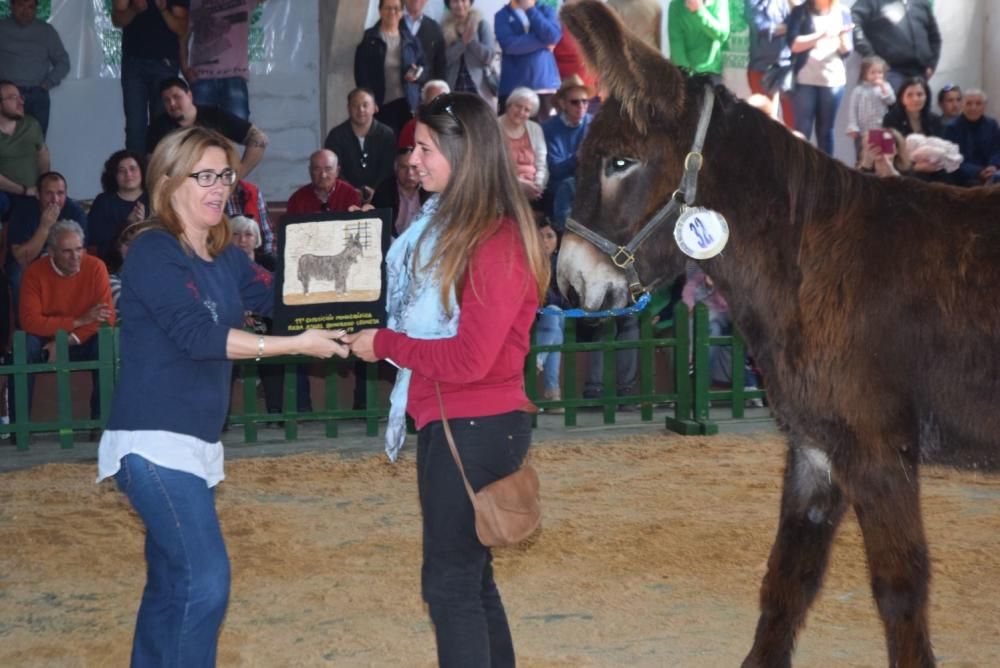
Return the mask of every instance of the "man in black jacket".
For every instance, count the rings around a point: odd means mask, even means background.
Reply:
[[[393,130],[373,117],[378,110],[373,92],[365,88],[356,88],[348,94],[348,120],[330,130],[323,147],[331,150],[338,156],[341,169],[341,177],[361,192],[363,202],[369,202],[376,188],[387,178],[391,177],[396,150],[396,140]]]
[[[857,0],[850,10],[855,24],[854,39],[856,51],[862,56],[878,55],[888,63],[890,70],[885,77],[895,90],[906,77],[919,76],[929,80],[937,67],[941,51],[941,35],[929,0]]]
[[[444,39],[442,29],[439,23],[422,12],[428,0],[404,0],[405,10],[403,18],[411,33],[416,36],[422,48],[427,67],[418,80],[421,85],[432,79],[446,79],[446,60]]]

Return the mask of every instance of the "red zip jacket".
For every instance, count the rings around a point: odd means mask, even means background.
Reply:
[[[434,388],[435,381],[439,381],[448,419],[496,415],[523,408],[529,403],[524,390],[523,377],[525,359],[530,346],[530,332],[538,305],[536,287],[528,266],[520,234],[514,220],[503,219],[496,232],[482,243],[471,256],[463,283],[458,332],[453,338],[431,340],[415,339],[388,329],[379,330],[374,339],[374,352],[381,359],[386,358],[413,371],[409,391],[407,411],[414,419],[418,429],[441,417]]]

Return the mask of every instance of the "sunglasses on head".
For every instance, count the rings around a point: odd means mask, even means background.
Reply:
[[[458,119],[453,109],[454,96],[450,93],[444,93],[435,97],[428,103],[427,108],[431,115],[436,115],[445,113],[458,123]]]

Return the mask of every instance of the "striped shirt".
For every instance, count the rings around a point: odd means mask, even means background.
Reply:
[[[895,100],[895,94],[887,83],[885,87],[867,82],[862,82],[853,89],[849,101],[849,115],[847,131],[864,133],[871,129],[881,128],[883,124],[883,119],[886,113]]]

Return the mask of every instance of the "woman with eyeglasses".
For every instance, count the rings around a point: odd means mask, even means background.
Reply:
[[[528,203],[519,184],[492,108],[474,93],[444,94],[419,108],[411,164],[417,168],[422,187],[433,194],[419,215],[392,245],[388,254],[388,328],[363,330],[346,338],[354,354],[368,362],[388,358],[401,367],[392,395],[386,449],[394,459],[405,436],[405,413],[412,415],[417,427],[417,476],[423,523],[422,592],[435,628],[439,664],[444,667],[515,666],[515,656],[508,621],[493,576],[491,551],[477,540],[473,508],[443,431],[442,414],[447,417],[469,482],[475,490],[518,470],[530,445],[532,408],[523,387],[523,370],[536,309],[547,290],[550,268]]]
[[[121,298],[120,371],[109,421],[98,451],[98,481],[113,476],[145,525],[146,584],[138,614],[132,649],[132,666],[215,666],[217,638],[228,600],[230,567],[214,504],[214,488],[224,477],[220,433],[229,406],[231,360],[302,353],[317,357],[346,356],[349,350],[337,340],[344,332],[309,330],[294,336],[266,336],[243,331],[245,310],[268,315],[272,308],[271,274],[253,265],[241,250],[233,245],[224,207],[236,181],[239,158],[231,142],[212,130],[196,126],[169,134],[155,149],[147,174],[153,216],[133,238],[123,269]]]
[[[355,51],[354,72],[356,87],[373,90],[377,108],[376,119],[392,128],[397,137],[420,100],[420,88],[431,76],[425,69],[425,57],[419,40],[411,33],[403,19],[403,0],[378,0],[379,21],[365,31],[362,39]]]

